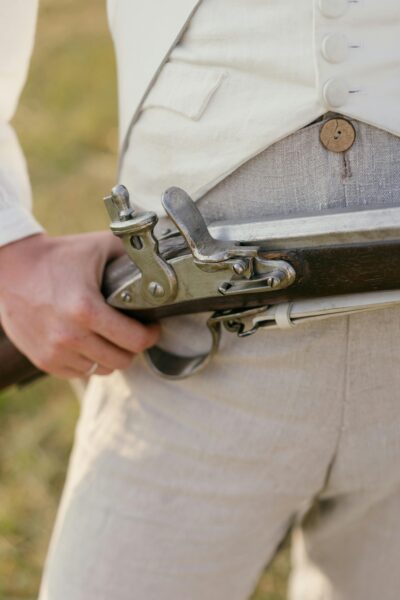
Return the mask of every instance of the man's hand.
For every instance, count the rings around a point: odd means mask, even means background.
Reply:
[[[106,304],[99,290],[104,267],[109,261],[123,253],[121,242],[109,232],[102,232],[54,238],[41,234],[28,237],[0,248],[0,310],[2,326],[13,343],[40,369],[64,378],[81,377],[90,370],[94,363],[99,363],[95,374],[106,375],[115,370],[128,367],[135,354],[154,345],[159,335],[158,325],[145,326],[118,312]]]

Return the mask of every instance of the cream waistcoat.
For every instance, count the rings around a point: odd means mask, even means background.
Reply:
[[[241,164],[276,141],[288,135],[329,110],[333,110],[400,135],[400,0],[210,0],[203,0],[198,6],[193,2],[176,2],[177,10],[173,28],[168,36],[174,2],[150,2],[147,18],[155,20],[161,30],[159,41],[154,33],[152,51],[149,56],[150,41],[140,42],[130,27],[135,15],[142,13],[131,0],[114,0],[114,19],[112,23],[117,50],[120,78],[121,139],[126,138],[129,120],[134,116],[120,178],[131,190],[137,203],[162,214],[159,200],[161,192],[170,185],[180,185],[198,198]],[[156,78],[153,74],[181,30],[187,27]],[[140,111],[136,110],[144,92],[153,77]],[[158,60],[154,55],[154,39],[160,50]]]
[[[197,198],[253,155],[329,110],[333,110],[400,135],[400,0],[238,0],[108,0],[109,19],[115,43],[118,67],[121,139],[130,140],[120,177],[131,189],[136,202],[160,212],[159,194],[169,185],[182,185]],[[12,117],[26,75],[33,42],[38,0],[3,0],[0,4],[0,18],[3,33],[0,46],[0,245],[42,230],[29,212],[30,191],[25,162],[9,122]],[[127,135],[130,121],[133,125],[131,135]]]

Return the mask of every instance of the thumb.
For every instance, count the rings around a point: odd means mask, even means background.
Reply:
[[[107,262],[118,257],[123,256],[126,252],[123,245],[122,240],[110,232],[105,232],[108,236],[107,260]]]
[[[91,242],[94,246],[96,259],[94,270],[91,273],[93,277],[93,283],[97,289],[98,288],[104,276],[104,272],[107,265],[114,260],[124,255],[125,251],[121,240],[108,231],[104,231],[100,232],[94,232],[86,235],[91,237]]]
[[[110,231],[100,231],[89,234],[93,236],[93,240],[97,248],[101,249],[101,255],[103,260],[105,264],[114,259],[124,255],[125,251],[122,241]]]

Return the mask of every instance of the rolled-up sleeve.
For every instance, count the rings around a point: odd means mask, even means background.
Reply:
[[[0,246],[43,230],[31,213],[32,197],[28,173],[24,156],[15,133],[10,123],[16,109],[21,91],[26,80],[35,34],[38,4],[38,0],[0,0],[0,22],[1,26],[0,47]]]

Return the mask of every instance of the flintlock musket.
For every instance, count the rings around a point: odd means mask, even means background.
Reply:
[[[154,232],[158,219],[154,212],[136,212],[131,206],[128,191],[119,184],[105,200],[113,233],[122,239],[127,254],[109,264],[105,270],[102,288],[103,295],[110,305],[143,322],[149,322],[176,315],[204,312],[214,312],[207,322],[213,342],[210,351],[199,356],[185,357],[175,355],[158,347],[145,351],[148,362],[158,373],[170,378],[181,378],[200,371],[217,351],[222,327],[241,336],[250,335],[262,327],[290,327],[301,322],[364,310],[382,308],[400,303],[400,207],[369,209],[273,219],[259,221],[206,223],[196,205],[185,191],[175,187],[169,188],[162,196],[163,207],[176,227],[157,238]],[[12,383],[24,383],[40,373],[12,345],[3,334],[0,338],[0,389]]]

